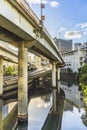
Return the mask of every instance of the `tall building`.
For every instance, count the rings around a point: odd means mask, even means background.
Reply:
[[[80,43],[74,43],[74,50],[80,49],[87,50],[87,42],[82,43],[84,44]]]
[[[60,53],[64,53],[67,52],[72,51],[73,47],[73,45],[72,40],[59,39],[55,38],[54,39],[54,40],[60,52]]]
[[[80,43],[74,43],[74,50],[76,50],[80,48],[82,44]]]
[[[82,44],[81,49],[87,50],[87,42],[86,42]]]

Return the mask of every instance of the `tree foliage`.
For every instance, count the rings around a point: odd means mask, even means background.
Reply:
[[[13,66],[9,66],[5,68],[4,71],[4,76],[16,75],[17,73],[18,72],[14,70]]]
[[[87,64],[85,64],[81,69],[79,73],[79,81],[83,91],[85,99],[84,97],[84,99],[87,104]]]
[[[81,68],[80,73],[87,74],[87,64],[86,64]]]

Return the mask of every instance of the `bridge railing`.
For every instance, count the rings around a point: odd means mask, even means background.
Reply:
[[[43,27],[43,30],[45,33],[50,39],[55,46],[55,43],[52,38],[51,36],[45,27]]]
[[[38,25],[39,23],[39,19],[35,13],[34,12],[29,5],[26,0],[16,0],[24,9],[35,21]]]
[[[29,5],[26,0],[16,0],[24,9],[34,20],[38,25],[39,26],[40,25],[40,21],[36,14],[34,12]],[[48,37],[51,41],[51,43],[52,41],[55,46],[55,42],[54,44],[52,37],[51,36],[45,27],[43,25],[43,31]]]
[[[26,0],[15,0],[25,11],[31,18],[36,24],[39,28],[41,28],[40,21],[40,20],[31,8],[29,4],[28,4]],[[56,45],[51,36],[47,30],[44,26],[42,26],[44,34],[45,34],[50,41],[51,45],[52,43],[55,49],[56,47],[57,52],[58,51],[58,47],[57,49]],[[13,2],[11,0],[8,1]]]
[[[49,38],[58,52],[59,52],[59,50],[56,45],[56,44],[49,33],[45,27],[43,27],[43,30],[45,33]]]

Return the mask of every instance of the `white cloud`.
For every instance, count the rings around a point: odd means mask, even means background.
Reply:
[[[85,31],[87,31],[87,28],[85,28]]]
[[[64,31],[67,29],[65,27],[61,27],[59,30],[61,31],[59,32]]]
[[[66,33],[65,31],[65,36],[64,34],[65,38],[72,38],[70,39],[75,38],[81,38],[82,34],[82,32],[80,31],[67,31]]]
[[[86,35],[87,33],[87,32],[84,31],[83,34]]]
[[[60,4],[56,1],[51,1],[50,4],[51,7],[53,7],[57,8]]]
[[[83,23],[80,23],[76,25],[76,27],[80,27],[83,28],[87,27],[87,22]]]
[[[41,4],[41,0],[25,0],[30,4]],[[47,2],[48,4],[48,0],[42,0],[42,2],[46,4]]]

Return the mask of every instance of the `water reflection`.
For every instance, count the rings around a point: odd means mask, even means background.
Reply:
[[[28,122],[23,123],[17,122],[17,102],[12,102],[12,100],[0,100],[0,130],[12,130],[13,126],[15,127],[15,130],[86,130],[87,128],[87,107],[84,102],[83,99],[84,98],[82,92],[79,88],[77,84],[69,84],[69,86],[68,87],[68,83],[64,81],[62,81],[60,87],[61,85],[61,93],[59,96],[57,92],[56,93],[56,110],[54,113],[52,103],[53,103],[52,94],[53,93],[49,94],[48,92],[48,95],[46,91],[42,97],[41,90],[39,94],[36,93],[35,96],[34,96],[29,99],[28,112]],[[64,96],[65,94],[65,98]]]
[[[56,94],[56,110],[54,113],[53,108],[51,108],[45,122],[41,130],[61,130],[61,124],[63,111],[64,99],[65,97],[63,92],[62,90],[60,95],[58,95],[57,91]]]
[[[72,86],[67,86],[66,82],[61,81],[63,82],[61,82],[61,87],[63,90],[65,94],[66,99],[64,103],[64,109],[62,121],[62,130],[86,130],[87,128],[87,107],[83,100],[83,98],[84,98],[81,90],[79,89],[78,85],[74,84],[70,85]]]
[[[67,100],[72,104],[75,106],[76,106],[80,109],[81,106],[82,108],[85,104],[83,101],[83,96],[82,91],[79,91],[78,85],[72,84],[72,85],[68,87],[65,83],[66,82],[62,83],[64,82],[61,82],[61,87],[63,90],[65,94],[66,100]]]
[[[82,115],[81,117],[82,119],[83,124],[86,126],[87,126],[87,106],[84,107],[85,111]]]
[[[26,123],[18,123],[18,127],[17,130],[28,130],[28,122],[24,122]]]
[[[2,113],[2,107],[3,103],[1,99],[0,101],[0,130],[3,130],[3,124],[2,115],[3,111]]]
[[[16,106],[17,103],[16,102],[7,104],[4,104],[4,102],[1,98],[0,100],[0,130],[12,130],[13,127],[15,122],[16,122],[17,118],[16,114],[17,116],[17,104]]]
[[[38,130],[41,130],[43,123],[44,123],[48,113],[51,107],[52,103],[52,99],[51,95],[44,95],[46,96],[36,97],[38,98],[33,98],[31,99],[28,107],[29,113],[28,122],[28,126],[29,130],[36,130],[34,129]]]

